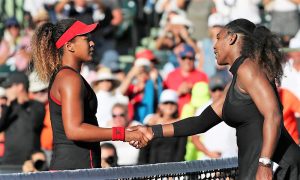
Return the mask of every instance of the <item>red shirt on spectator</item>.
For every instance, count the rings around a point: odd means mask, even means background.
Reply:
[[[198,82],[205,81],[203,82],[208,82],[208,78],[206,74],[195,69],[190,72],[189,73],[187,76],[183,76],[183,75],[180,68],[178,68],[173,71],[169,73],[164,83],[166,89],[172,89],[176,91],[177,91],[181,83],[186,82],[191,84],[192,85],[193,85]],[[189,93],[187,93],[187,94],[179,96],[178,107],[179,105],[179,113],[181,113],[182,108],[184,104],[189,103],[191,98],[191,94]]]

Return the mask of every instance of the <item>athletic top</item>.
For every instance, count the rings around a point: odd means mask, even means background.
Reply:
[[[238,67],[243,63],[246,58],[244,57],[239,57],[233,64],[230,70],[233,75],[232,82],[227,93],[223,108],[222,119],[230,126],[236,128],[238,151],[239,179],[248,180],[254,180],[258,166],[258,161],[261,152],[263,139],[263,126],[264,118],[249,95],[241,92],[236,85]],[[300,155],[300,150],[294,142],[284,127],[282,120],[280,132],[281,130],[279,141],[272,158],[272,160],[279,164],[281,170],[286,169],[291,165],[300,164],[300,158],[293,158],[294,154]],[[277,96],[278,105],[282,111],[282,108],[274,81],[271,84]],[[299,177],[299,172],[296,172],[297,175],[293,177]],[[295,167],[296,171],[300,168]]]
[[[52,126],[54,147],[50,167],[51,170],[65,170],[78,169],[93,168],[97,168],[101,167],[101,155],[100,146],[99,142],[85,142],[75,141],[69,140],[66,136],[63,125],[62,117],[61,104],[55,97],[51,95],[50,91],[53,83],[58,72],[64,69],[69,69],[77,73],[81,76],[82,82],[81,86],[83,93],[84,115],[84,123],[90,124],[98,126],[97,120],[95,115],[97,110],[97,99],[95,93],[83,77],[77,71],[72,68],[67,66],[64,66],[55,71],[50,80],[49,89],[49,97],[50,115]]]

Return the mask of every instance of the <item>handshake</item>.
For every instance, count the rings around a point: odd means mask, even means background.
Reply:
[[[152,129],[152,127],[139,125],[138,126],[134,126],[126,128],[125,135],[125,142],[129,142],[129,144],[138,149],[145,147],[148,143],[148,142],[152,140],[154,136]]]

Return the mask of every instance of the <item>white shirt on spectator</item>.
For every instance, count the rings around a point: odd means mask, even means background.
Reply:
[[[224,122],[222,122],[217,125],[207,131],[207,132],[200,134],[201,137],[201,141],[208,150],[213,151],[217,151],[221,153],[221,158],[237,157],[237,149],[236,134],[236,130],[233,128],[229,126]],[[211,99],[208,103],[197,110],[195,115],[200,115],[206,107],[207,107],[212,103]],[[204,155],[203,159],[211,159],[211,158],[205,155]]]

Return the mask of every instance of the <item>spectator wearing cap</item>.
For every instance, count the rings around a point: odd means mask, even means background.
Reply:
[[[41,134],[41,147],[44,151],[47,157],[48,164],[49,166],[51,158],[53,147],[53,138],[52,127],[50,117],[50,113],[48,97],[48,83],[46,83],[42,81],[38,78],[37,74],[34,70],[29,76],[29,83],[30,81],[29,88],[29,94],[30,98],[37,101],[42,103],[44,105],[45,111],[45,116],[43,122],[43,128]]]
[[[174,138],[163,139],[165,138],[159,139],[155,139],[148,144],[145,148],[141,149],[139,157],[139,164],[148,164],[168,162],[175,162],[184,160],[185,150],[187,139],[186,137],[172,137]],[[174,122],[178,120],[178,97],[177,92],[171,89],[165,89],[162,93],[159,100],[159,105],[157,109],[157,113],[148,115],[146,123],[148,125],[162,124],[166,124]]]
[[[192,23],[184,16],[177,14],[170,16],[170,18],[169,22],[164,28],[160,34],[156,41],[156,48],[160,50],[171,50],[171,52],[168,56],[168,62],[171,63],[176,69],[179,65],[179,64],[176,57],[177,53],[177,49],[184,43],[185,43],[193,47],[196,53],[197,57],[198,68],[201,69],[202,67],[203,62],[201,62],[200,54],[200,50],[197,46],[196,42],[190,35],[192,27]]]
[[[27,68],[30,60],[30,56],[31,54],[29,46],[30,46],[30,42],[31,34],[24,31],[25,33],[21,35],[21,27],[19,23],[14,16],[5,21],[5,27],[4,36],[0,44],[0,64],[2,68],[7,67],[9,72],[17,70],[18,71],[25,71]]]
[[[118,89],[120,82],[109,70],[103,70],[100,69],[97,73],[95,78],[92,82],[92,86],[96,94],[96,96],[98,100],[98,104],[96,116],[98,121],[98,125],[101,127],[108,127],[108,121],[112,118],[111,111],[114,104],[118,102],[126,104],[128,103],[128,98],[122,95]]]
[[[179,106],[179,111],[180,115],[183,105],[190,102],[191,98],[191,91],[194,84],[201,81],[208,82],[208,78],[206,74],[196,69],[195,68],[194,64],[195,58],[195,52],[193,48],[187,44],[183,44],[178,50],[178,59],[180,66],[168,74],[164,82],[165,88],[170,89],[177,91],[179,98],[178,104]]]
[[[198,108],[202,108],[204,106],[210,101],[209,86],[207,82],[198,82],[193,86],[191,94],[191,99],[190,103],[185,104],[182,111],[180,119],[182,119],[190,117],[195,115],[195,113]],[[200,159],[205,155],[212,158],[216,158],[220,157],[220,153],[216,151],[211,151],[206,148],[201,141],[200,142],[199,136],[195,135],[188,138],[186,149],[185,160],[188,161]]]
[[[150,68],[151,64],[149,60],[144,58],[136,59],[133,66],[128,73],[125,79],[121,84],[120,89],[123,95],[129,96],[129,107],[128,109],[130,118],[138,121],[143,122],[145,117],[149,114],[155,113],[156,102],[158,102],[158,98],[160,94],[156,92],[155,85],[154,81],[150,77]]]
[[[5,64],[8,58],[14,54],[17,49],[21,39],[20,36],[20,25],[16,18],[15,17],[11,17],[6,20],[4,24],[5,26],[5,28],[4,35],[0,44],[0,65],[1,65]]]
[[[204,64],[203,65],[203,71],[209,76],[207,77],[211,77],[217,73],[222,75],[228,82],[230,78],[229,73],[226,67],[222,67],[217,65],[215,56],[213,46],[217,39],[216,40],[217,35],[222,28],[223,27],[229,22],[228,19],[221,14],[219,13],[212,13],[208,18],[208,27],[209,37],[205,38],[197,43],[198,47],[203,51],[201,51],[203,59]]]
[[[166,50],[172,49],[181,43],[187,43],[195,48],[196,48],[196,46],[195,41],[191,38],[190,33],[192,29],[192,24],[185,16],[177,14],[175,14],[169,17],[169,21],[166,25],[160,34],[156,42],[156,48],[159,49],[168,49]]]
[[[139,51],[135,54],[136,59],[147,59],[150,63],[150,73],[149,71],[150,79],[154,82],[155,90],[156,94],[161,94],[161,93],[163,89],[163,79],[158,69],[159,61],[156,57],[152,50],[148,49],[144,49]],[[158,104],[158,102],[155,102],[155,104]],[[158,99],[157,97],[156,100]]]
[[[200,160],[216,158],[224,158],[235,157],[237,156],[236,133],[235,129],[230,127],[226,123],[222,122],[210,129],[206,132],[200,135],[196,135],[192,137],[192,141],[199,151],[200,147],[196,144],[201,144],[209,153],[205,153],[197,157]],[[224,80],[221,75],[213,75],[210,79],[208,86],[211,99],[204,104],[196,110],[195,115],[197,116],[202,113],[203,110],[213,102],[221,98],[224,89],[227,83]]]
[[[0,85],[6,89],[6,93],[8,104],[4,107],[0,120],[0,132],[5,131],[5,152],[1,163],[16,165],[21,165],[29,156],[33,150],[40,149],[40,136],[43,125],[43,122],[45,114],[45,110],[43,104],[37,101],[29,99],[28,89],[29,87],[29,82],[28,77],[24,73],[18,72],[14,72],[9,75]]]

